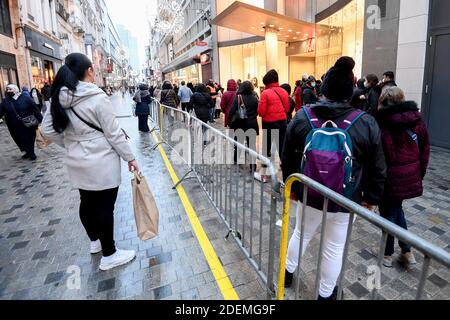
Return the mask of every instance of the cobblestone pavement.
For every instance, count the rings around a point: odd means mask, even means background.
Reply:
[[[130,136],[143,172],[146,176],[160,210],[160,236],[154,240],[143,242],[137,238],[132,206],[130,175],[123,167],[123,182],[121,186],[115,212],[115,236],[118,247],[137,250],[137,259],[126,266],[105,272],[98,271],[100,256],[90,256],[89,251],[89,241],[78,218],[79,194],[70,185],[64,168],[61,149],[55,146],[37,151],[38,159],[35,163],[19,159],[21,154],[13,143],[3,123],[0,127],[0,299],[200,299],[223,299],[210,268],[198,243],[177,192],[172,189],[172,183],[159,153],[151,153],[150,148],[154,143],[150,136],[137,133],[137,119],[130,117],[131,109],[129,100],[124,104],[118,96],[112,98],[121,123]],[[225,241],[215,212],[200,195],[194,204],[203,226],[241,299],[254,297],[264,292],[256,279],[256,275],[242,256],[234,243]],[[79,267],[81,274],[80,290],[69,290],[68,285],[72,283],[73,276]]]
[[[20,154],[11,139],[4,124],[0,128],[0,299],[219,299],[223,298],[202,252],[181,202],[158,152],[150,150],[154,143],[150,136],[136,133],[137,120],[130,117],[130,101],[123,102],[119,97],[113,98],[121,124],[132,138],[132,143],[159,207],[161,215],[161,235],[155,240],[144,242],[138,241],[133,215],[130,181],[131,177],[124,167],[123,178],[115,213],[117,245],[122,248],[134,248],[139,257],[129,265],[106,272],[98,271],[99,257],[89,255],[89,243],[78,217],[79,194],[70,187],[62,161],[61,150],[54,147],[38,152],[38,161],[32,162],[20,160]],[[450,153],[434,149],[424,197],[406,202],[407,216],[410,230],[450,251]],[[243,254],[233,241],[224,240],[227,230],[197,180],[187,180],[183,185],[201,223],[236,291],[241,299],[262,299],[266,297],[263,285]],[[367,287],[368,267],[376,263],[368,248],[379,241],[380,232],[358,218],[353,234],[348,265],[344,283],[345,299],[367,299],[369,295]],[[413,299],[422,259],[418,257],[419,265],[407,271],[396,262],[393,269],[383,269],[381,299]],[[427,299],[450,299],[450,271],[432,262],[425,290]],[[306,253],[302,269],[301,299],[312,299],[317,255],[318,241],[317,236]],[[81,269],[81,285],[79,290],[69,290],[66,284],[71,283],[71,265]],[[187,167],[173,165],[180,178],[186,171]],[[293,293],[290,289],[286,294],[287,299],[293,299]],[[292,213],[291,226],[296,222]]]

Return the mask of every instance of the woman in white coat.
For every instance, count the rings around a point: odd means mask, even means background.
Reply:
[[[131,172],[139,169],[134,155],[114,114],[110,100],[104,92],[94,84],[94,72],[91,61],[84,55],[79,53],[73,53],[66,57],[65,63],[58,72],[52,87],[52,93],[51,112],[47,112],[42,125],[42,132],[44,136],[67,150],[65,161],[72,185],[79,190],[81,199],[80,210],[81,221],[91,241],[91,254],[104,253],[100,265],[100,270],[108,270],[132,261],[136,255],[134,251],[120,250],[115,247],[114,236],[114,209],[119,187],[121,183],[121,158],[127,162]]]

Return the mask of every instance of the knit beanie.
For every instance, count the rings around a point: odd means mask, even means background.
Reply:
[[[276,70],[272,69],[273,70],[268,71],[266,75],[264,76],[263,81],[264,85],[267,86],[274,83],[278,83],[279,82],[279,78],[278,74]]]
[[[354,77],[353,70],[355,66],[355,61],[350,57],[344,56],[337,60],[334,66],[327,73],[324,79],[322,86],[322,92],[325,97],[333,101],[344,101],[348,100],[352,97],[354,88]]]

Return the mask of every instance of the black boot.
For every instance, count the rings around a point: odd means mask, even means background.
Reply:
[[[293,282],[293,278],[294,274],[293,273],[289,273],[286,269],[285,274],[285,288],[291,288]]]
[[[34,154],[30,155],[30,158],[28,158],[32,161],[35,161],[37,158],[38,157]]]
[[[321,297],[319,294],[318,301],[323,300],[327,301],[327,300],[331,301],[333,300],[337,300],[338,287],[335,287],[331,296],[327,298]]]
[[[22,157],[22,159],[30,159],[31,155],[29,153],[25,153]]]

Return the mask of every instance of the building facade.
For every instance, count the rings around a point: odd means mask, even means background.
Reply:
[[[216,15],[212,23],[217,26],[218,52],[220,82],[225,84],[228,79],[257,80],[262,91],[262,78],[267,71],[273,68],[278,70],[281,82],[293,85],[304,73],[320,77],[333,65],[337,58],[343,55],[351,56],[356,60],[355,76],[359,78],[370,73],[374,73],[380,76],[386,71],[395,71],[398,85],[403,88],[408,99],[417,101],[422,108],[428,124],[433,144],[444,147],[450,147],[450,130],[447,124],[450,120],[450,114],[445,102],[450,99],[449,91],[445,88],[450,72],[450,65],[447,58],[450,44],[449,26],[450,1],[439,0],[275,0],[216,0]]]
[[[216,38],[212,35],[214,27],[211,24],[211,18],[214,13],[214,3],[210,1],[200,0],[184,0],[180,2],[180,9],[183,14],[181,32],[172,33],[171,30],[162,30],[152,35],[153,39],[157,38],[157,44],[159,55],[158,59],[160,67],[156,72],[161,74],[161,78],[170,80],[177,84],[183,81],[195,83],[204,82],[210,79],[218,78],[218,68],[213,64],[218,62],[214,60],[214,50]],[[161,21],[155,21],[154,26],[158,26]],[[159,6],[164,5],[165,1],[159,1]]]
[[[19,86],[30,85],[27,69],[27,63],[25,57],[25,42],[23,33],[21,30],[20,16],[18,0],[0,0],[0,98],[4,98],[6,84],[13,83]]]

